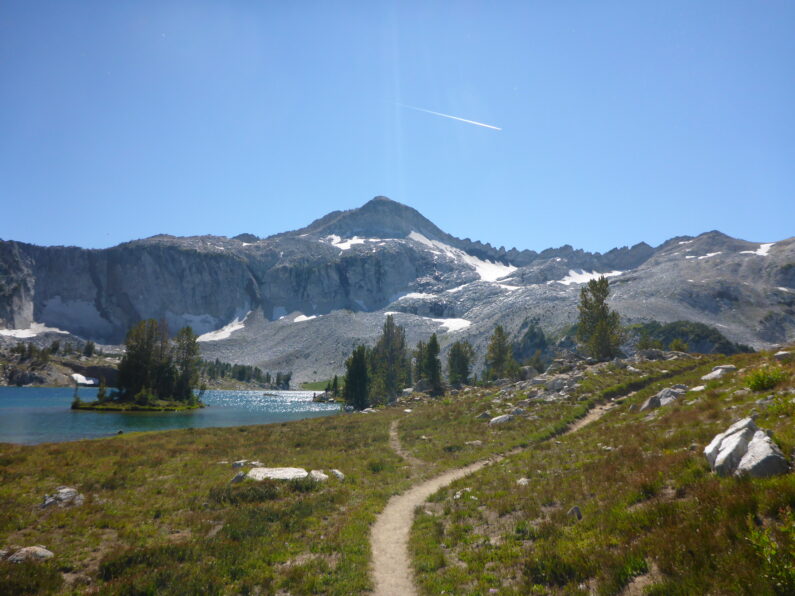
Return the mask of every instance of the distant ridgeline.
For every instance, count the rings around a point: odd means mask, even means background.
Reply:
[[[258,367],[249,365],[233,364],[216,359],[212,361],[202,361],[200,369],[202,376],[212,381],[223,379],[234,379],[242,382],[257,383],[272,389],[289,390],[292,376],[292,372],[277,372],[273,374],[269,372],[264,372]]]

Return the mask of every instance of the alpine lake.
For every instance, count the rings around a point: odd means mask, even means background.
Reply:
[[[74,388],[16,387],[0,387],[0,443],[35,444],[49,442],[59,442],[106,437],[127,432],[155,431],[188,428],[243,426],[284,422],[298,419],[331,415],[340,411],[340,404],[316,403],[312,401],[313,391],[233,391],[207,390],[201,398],[206,407],[182,412],[100,412],[71,410]],[[83,401],[94,401],[98,389],[81,387],[78,394]]]

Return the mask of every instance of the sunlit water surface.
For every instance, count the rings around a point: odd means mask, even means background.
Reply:
[[[339,405],[312,402],[313,392],[299,391],[206,391],[202,401],[209,407],[185,412],[161,413],[139,412],[121,414],[70,410],[74,389],[66,388],[36,388],[0,387],[0,442],[30,444],[67,441],[110,436],[122,431],[126,432],[208,427],[219,427],[273,423],[328,415],[339,411]],[[96,398],[96,389],[80,388],[80,396],[85,402]]]

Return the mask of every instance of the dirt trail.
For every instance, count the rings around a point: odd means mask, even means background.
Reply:
[[[451,483],[522,450],[518,448],[506,453],[479,461],[462,468],[451,470],[414,486],[403,493],[392,497],[371,528],[372,576],[375,586],[374,595],[379,596],[413,596],[417,595],[408,547],[408,540],[414,517],[415,508],[425,503],[432,494]],[[571,425],[563,434],[568,434],[578,430],[601,417],[616,404],[610,403],[594,407],[588,414]],[[402,447],[399,440],[397,429],[399,421],[395,420],[390,427],[390,446],[413,466],[420,466],[424,463],[415,458]]]

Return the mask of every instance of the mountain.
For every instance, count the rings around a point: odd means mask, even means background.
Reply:
[[[393,312],[413,343],[439,331],[443,345],[457,339],[469,339],[481,353],[496,323],[515,333],[527,317],[537,317],[546,332],[555,333],[574,322],[580,284],[601,273],[611,277],[611,302],[627,322],[691,320],[715,326],[733,341],[760,347],[795,339],[795,238],[764,245],[735,239],[715,231],[695,237],[676,237],[655,248],[644,243],[599,254],[576,250],[569,245],[540,252],[497,249],[488,244],[452,237],[412,208],[379,196],[357,209],[332,212],[301,229],[264,238],[248,233],[231,238],[214,236],[180,237],[161,235],[97,251],[73,247],[46,247],[0,240],[0,342],[67,333],[102,343],[120,344],[129,326],[144,318],[165,319],[173,330],[189,323],[201,335],[204,356],[276,369],[292,369],[297,379],[325,378],[340,371],[345,357],[356,343],[375,340],[386,312]]]

